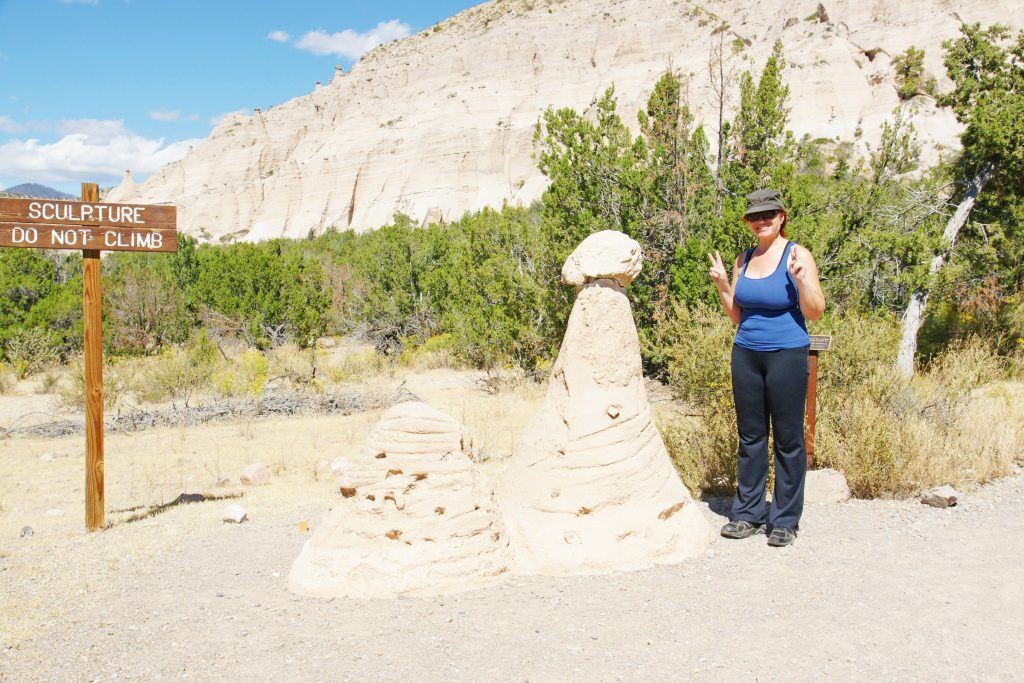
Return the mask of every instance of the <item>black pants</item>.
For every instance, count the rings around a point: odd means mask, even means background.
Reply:
[[[806,465],[806,452],[804,436],[804,416],[808,375],[808,347],[770,351],[754,351],[734,345],[732,349],[732,379],[739,438],[737,491],[732,507],[732,520],[743,520],[775,527],[798,528],[803,506]],[[768,447],[769,426],[774,430],[775,484],[770,517],[766,512],[765,492],[769,470]]]

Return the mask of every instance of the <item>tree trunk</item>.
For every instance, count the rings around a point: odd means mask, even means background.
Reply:
[[[726,72],[724,65],[726,53],[724,47],[724,30],[719,35],[717,44],[713,43],[708,60],[708,70],[710,83],[714,99],[713,104],[717,109],[718,120],[717,137],[717,155],[714,173],[716,188],[716,215],[721,217],[724,189],[721,179],[721,174],[724,156],[724,146],[725,140],[724,127],[724,113],[726,105],[726,92],[732,79],[733,68]]]
[[[933,258],[929,268],[930,280],[934,277],[945,263],[954,246],[960,230],[966,222],[980,192],[993,173],[993,165],[989,164],[984,166],[969,186],[966,194],[949,220],[943,233],[943,247]],[[914,373],[914,358],[916,353],[918,333],[922,325],[930,291],[930,284],[914,292],[903,320],[903,328],[896,363],[897,372],[904,377],[911,377]]]

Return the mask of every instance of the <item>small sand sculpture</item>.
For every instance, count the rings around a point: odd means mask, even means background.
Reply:
[[[289,587],[296,593],[321,597],[393,597],[403,594],[434,594],[479,587],[494,582],[509,569],[509,540],[493,499],[493,490],[473,464],[472,440],[463,424],[422,402],[407,402],[389,408],[368,436],[363,448],[343,477],[338,505],[329,512],[302,549],[289,574]]]
[[[537,415],[521,436],[500,486],[499,495],[515,554],[517,572],[552,574],[582,574],[644,568],[656,563],[673,563],[702,552],[714,538],[714,531],[676,473],[653,421],[643,381],[639,343],[630,305],[624,289],[641,270],[640,245],[622,233],[605,230],[587,237],[568,259],[562,270],[562,282],[578,286],[578,291],[546,396]]]

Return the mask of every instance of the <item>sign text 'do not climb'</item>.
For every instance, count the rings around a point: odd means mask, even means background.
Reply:
[[[90,202],[12,198],[0,198],[0,246],[48,249],[74,249],[112,251],[176,252],[176,208],[172,206],[109,204]]]

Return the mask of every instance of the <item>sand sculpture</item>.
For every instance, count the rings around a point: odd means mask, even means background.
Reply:
[[[339,501],[305,544],[289,575],[289,586],[296,593],[321,597],[393,597],[403,594],[434,594],[479,587],[498,580],[509,568],[509,541],[493,498],[493,490],[474,466],[472,441],[465,427],[449,416],[422,402],[405,402],[388,409],[366,439],[362,450],[343,477]]]
[[[625,288],[641,270],[641,253],[638,243],[619,232],[605,231],[590,235],[571,255],[562,269],[562,281],[579,288],[546,396],[535,418],[520,437],[498,492],[515,555],[517,572],[552,574],[599,573],[676,562],[704,551],[715,534],[675,471],[653,420],[643,381],[638,338]]]
[[[638,338],[625,288],[641,270],[640,245],[620,232],[606,231],[589,236],[569,257],[562,270],[562,282],[577,286],[577,296],[546,396],[537,415],[521,436],[501,482],[498,510],[493,491],[475,467],[471,438],[461,423],[421,402],[407,402],[389,409],[369,435],[360,454],[346,470],[340,492],[342,498],[306,544],[292,567],[288,585],[297,593],[322,597],[391,597],[403,594],[436,594],[488,585],[508,573],[581,574],[645,568],[657,563],[675,563],[703,551],[716,535],[675,471],[653,421],[642,376]]]

